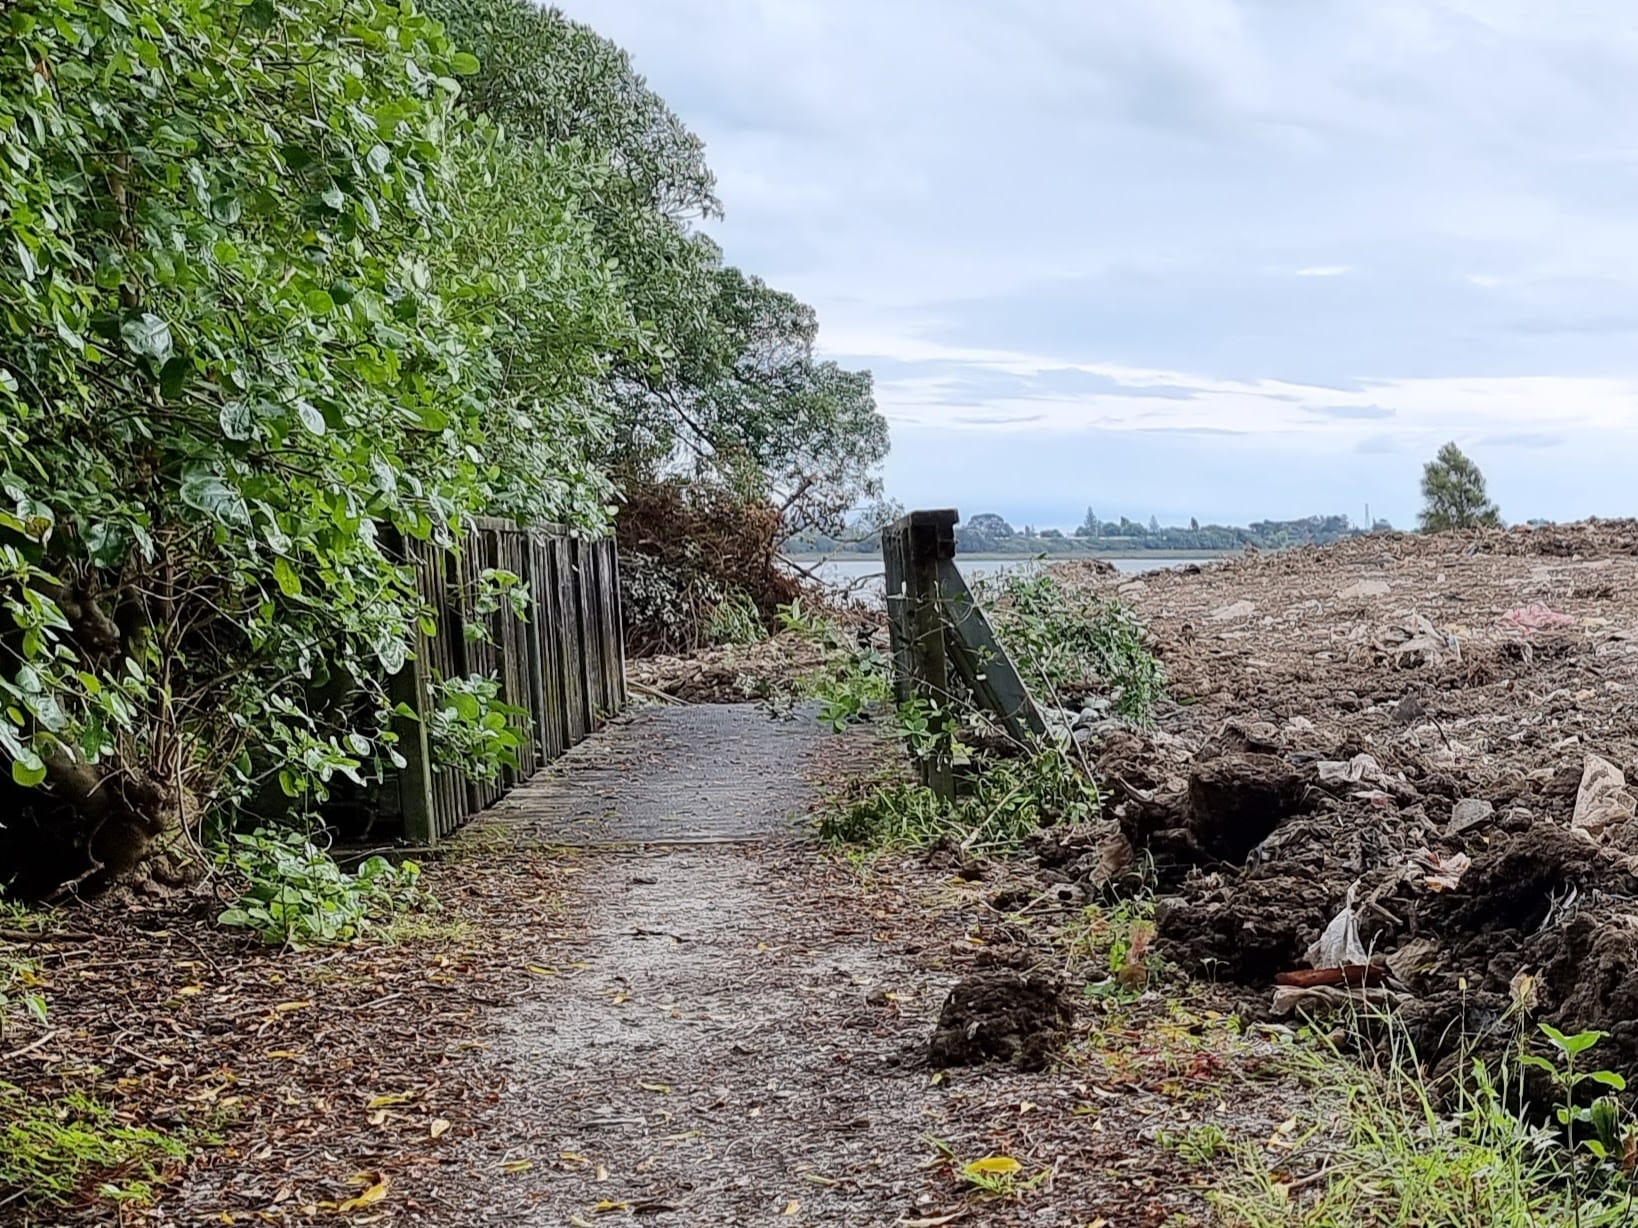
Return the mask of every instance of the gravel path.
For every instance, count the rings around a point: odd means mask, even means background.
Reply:
[[[928,1213],[914,1205],[942,1113],[919,1057],[944,981],[912,969],[871,941],[870,918],[827,890],[810,850],[788,842],[789,816],[812,796],[802,778],[818,736],[811,720],[775,721],[751,706],[650,709],[610,732],[555,776],[519,792],[495,819],[541,839],[613,846],[583,853],[572,908],[578,931],[544,990],[510,1015],[492,1049],[494,1080],[510,1128],[481,1132],[468,1163],[493,1174],[505,1211],[492,1221],[552,1227],[633,1214],[663,1225],[887,1225]]]

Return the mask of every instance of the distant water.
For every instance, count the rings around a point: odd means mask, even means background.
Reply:
[[[880,592],[883,583],[882,564],[879,558],[866,557],[831,558],[810,569],[823,580],[834,587],[866,593]],[[1011,571],[1032,569],[1039,566],[1041,561],[1030,558],[991,560],[964,560],[957,558],[963,576],[970,581]],[[1118,572],[1136,574],[1183,565],[1194,560],[1155,557],[1108,559]],[[798,559],[805,566],[810,566],[805,559]],[[1056,559],[1051,561],[1076,561],[1072,559]]]

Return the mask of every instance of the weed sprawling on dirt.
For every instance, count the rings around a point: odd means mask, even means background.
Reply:
[[[112,1109],[76,1091],[48,1103],[30,1099],[17,1087],[0,1081],[0,1189],[31,1205],[65,1205],[93,1189],[99,1199],[115,1203],[146,1203],[152,1200],[152,1186],[168,1162],[180,1161],[188,1151],[181,1141],[156,1131],[123,1123]]]
[[[47,1016],[45,999],[40,990],[42,980],[38,960],[13,950],[7,939],[0,937],[0,1037],[6,1036],[9,1022],[17,1017],[29,1017],[42,1024]],[[43,916],[0,898],[0,930],[24,936],[41,931],[46,924]]]
[[[1048,747],[1026,759],[998,760],[971,778],[970,789],[948,803],[927,787],[902,781],[875,784],[862,797],[838,803],[819,815],[820,837],[832,844],[861,846],[878,850],[918,849],[945,842],[971,857],[998,856],[1015,850],[1033,833],[1044,826],[1085,822],[1097,814],[1100,802],[1096,786],[1068,755]]]
[[[220,925],[253,930],[267,942],[295,948],[317,944],[348,941],[401,909],[425,906],[431,901],[419,884],[420,865],[408,859],[396,865],[379,856],[369,858],[350,874],[300,832],[274,833],[235,834],[223,860],[244,879],[244,891],[236,904],[219,914]]]

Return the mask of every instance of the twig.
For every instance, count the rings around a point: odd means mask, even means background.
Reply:
[[[50,1041],[60,1033],[61,1029],[53,1029],[27,1045],[0,1056],[0,1062],[6,1062],[19,1057],[39,1048]]]
[[[691,706],[693,702],[668,693],[658,688],[628,679],[626,685],[628,689],[660,701],[678,705]]]

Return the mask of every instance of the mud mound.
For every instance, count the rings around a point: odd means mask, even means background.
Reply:
[[[1073,1020],[1073,1005],[1058,979],[1009,969],[987,969],[965,978],[950,991],[929,1044],[929,1061],[934,1067],[966,1066],[1003,1062],[1026,1072],[1044,1069],[1063,1041]]]
[[[1161,706],[1153,728],[1107,731],[1087,749],[1107,797],[1098,856],[1082,845],[1051,872],[1099,886],[1100,865],[1146,864],[1162,898],[1155,947],[1183,971],[1271,1008],[1275,976],[1309,969],[1310,948],[1352,901],[1352,933],[1370,960],[1384,962],[1404,1022],[1433,1065],[1462,1037],[1484,1036],[1516,1000],[1557,1027],[1610,1031],[1599,1060],[1638,1073],[1638,848],[1638,720],[1638,520],[1430,537],[1382,535],[1142,577],[1064,576],[1130,603],[1145,621],[1171,676],[1173,703]]]

